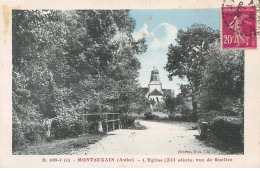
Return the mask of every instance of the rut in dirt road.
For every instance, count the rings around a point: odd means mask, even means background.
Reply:
[[[166,123],[151,121],[140,121],[140,123],[148,128],[145,130],[135,130],[125,129],[117,130],[107,133],[110,135],[95,144],[90,145],[89,147],[72,152],[72,154],[77,154],[82,155],[89,154],[87,155],[104,154],[130,154],[153,155],[192,155],[202,155],[217,154],[222,155],[226,153],[205,145],[194,136],[199,135],[197,130],[187,130],[185,126],[181,124],[175,123]]]

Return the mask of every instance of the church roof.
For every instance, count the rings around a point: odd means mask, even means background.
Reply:
[[[156,89],[154,89],[150,94],[150,96],[163,96],[163,94]]]

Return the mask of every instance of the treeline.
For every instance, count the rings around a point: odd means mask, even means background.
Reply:
[[[175,106],[171,108],[173,113],[170,117],[175,120],[189,120],[198,121],[198,128],[202,135],[211,135],[217,137],[222,141],[230,144],[231,148],[237,146],[239,151],[243,151],[243,146],[244,136],[243,132],[244,106],[244,50],[222,50],[221,43],[220,32],[212,29],[204,25],[199,24],[195,24],[185,30],[179,30],[176,41],[177,45],[170,45],[168,51],[168,62],[165,68],[169,73],[169,77],[176,76],[186,79],[189,83],[185,85],[181,85],[181,92],[175,99],[168,99],[168,101],[173,101]]]
[[[199,24],[195,24],[186,30],[179,30],[176,40],[177,44],[175,46],[171,44],[168,50],[168,62],[165,68],[169,73],[169,77],[176,76],[180,78],[185,78],[189,83],[185,85],[181,85],[181,92],[174,100],[175,107],[179,105],[183,106],[189,115],[189,109],[191,109],[192,120],[197,120],[197,113],[204,113],[212,111],[218,111],[235,115],[239,117],[243,116],[244,88],[244,50],[222,50],[220,36],[220,32],[212,29],[204,25]]]
[[[15,10],[12,15],[13,43],[13,85],[12,89],[13,103],[13,151],[29,143],[41,140],[44,136],[44,131],[43,120],[49,118],[55,118],[60,132],[70,131],[69,135],[74,134],[79,134],[81,121],[80,114],[86,113],[107,112],[118,112],[125,113],[133,111],[140,111],[144,102],[137,79],[140,67],[140,63],[134,55],[144,53],[148,47],[145,43],[145,39],[134,40],[131,34],[135,26],[135,21],[129,15],[129,11],[125,10],[72,10],[68,11],[52,10]]]

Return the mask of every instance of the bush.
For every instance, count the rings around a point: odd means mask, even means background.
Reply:
[[[155,103],[153,106],[153,111],[160,112],[163,110],[163,104],[159,103]]]
[[[168,118],[168,114],[167,114],[160,112],[155,112],[151,113],[145,113],[144,115],[144,119],[147,120],[167,120]]]
[[[181,110],[181,114],[185,116],[187,116],[192,115],[192,111],[185,103],[183,106],[182,104]]]
[[[168,120],[179,121],[186,121],[186,119],[182,114],[172,113],[170,114],[169,114],[168,118],[170,119]]]
[[[152,111],[150,107],[149,108],[148,107],[144,113],[143,119],[147,120],[151,119],[155,119],[152,117]]]
[[[51,128],[52,134],[55,138],[60,138],[58,139],[69,137],[73,137],[82,134],[82,120],[81,118],[77,116],[65,115],[61,115],[59,116],[58,116],[53,119]],[[88,125],[87,120],[85,124],[86,132],[88,129]]]
[[[222,112],[213,110],[207,113],[202,113],[198,114],[198,122],[208,122],[209,125],[212,125],[215,118],[220,117],[226,115]]]
[[[228,116],[230,117],[225,116],[215,117],[212,127],[212,131],[214,135],[215,135],[224,142],[226,142],[234,144],[241,144],[243,141],[242,129],[243,125],[242,120],[243,119],[234,117]]]
[[[187,106],[185,105],[180,106],[178,108],[178,112],[173,112],[169,114],[168,119],[170,120],[177,121],[181,121],[186,122],[195,121],[196,119],[194,115],[192,114],[192,110]]]
[[[120,120],[122,125],[123,126],[121,127],[126,129],[134,125],[135,121],[135,119],[138,117],[136,115],[130,114],[123,114],[121,115],[120,116]]]
[[[24,147],[27,142],[27,140],[25,138],[24,133],[23,131],[21,122],[17,119],[19,118],[13,118],[12,125],[12,147],[13,151],[19,150],[20,148]]]
[[[32,121],[28,122],[24,124],[25,130],[25,138],[31,142],[38,142],[42,140],[45,134],[45,129],[43,124],[39,122],[30,122]]]
[[[169,114],[168,117],[169,120],[176,121],[180,121],[187,122],[192,121],[192,115],[186,115],[174,113],[173,114]]]
[[[41,122],[33,121],[22,121],[20,120],[16,117],[14,117],[12,123],[12,145],[13,151],[17,151],[17,150],[21,149],[29,144],[41,141],[43,139],[45,131],[44,126]]]
[[[184,104],[180,105],[176,107],[175,112],[171,112],[168,117],[170,119],[168,120],[181,121],[187,122],[190,121],[195,121],[196,119],[195,115],[192,114],[192,110],[189,106],[189,104]]]
[[[144,118],[145,120],[149,120],[156,119],[156,116],[151,113],[152,112],[148,112],[144,114]]]

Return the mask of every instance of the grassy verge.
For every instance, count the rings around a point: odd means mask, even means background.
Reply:
[[[226,142],[221,141],[221,140],[212,134],[211,134],[206,137],[202,138],[201,136],[196,136],[197,139],[201,141],[207,146],[212,147],[219,150],[227,153],[228,154],[232,154],[239,155],[244,154],[244,149],[243,145],[234,144]]]
[[[12,154],[16,155],[63,155],[70,154],[71,151],[73,151],[77,150],[81,148],[85,148],[89,146],[91,144],[93,144],[98,141],[102,139],[107,134],[85,134],[87,135],[82,135],[78,137],[73,138],[69,138],[60,140],[53,140],[50,142],[43,142],[29,146],[24,149],[20,151],[17,151]]]

